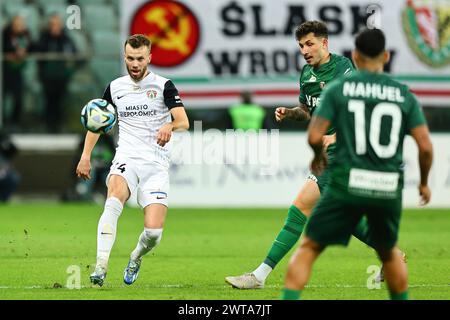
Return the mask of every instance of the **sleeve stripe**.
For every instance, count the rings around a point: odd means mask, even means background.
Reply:
[[[177,107],[184,106],[180,97],[177,89],[171,80],[169,80],[165,83],[164,87],[164,91],[163,94],[164,98],[164,102],[169,109],[169,110],[175,107]]]
[[[108,84],[108,85],[104,92],[102,99],[103,99],[107,101],[116,108],[116,107],[112,99],[111,90],[110,84]]]

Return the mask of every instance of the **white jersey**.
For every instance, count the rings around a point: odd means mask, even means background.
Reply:
[[[157,144],[157,134],[159,130],[163,125],[172,121],[170,112],[169,110],[174,107],[184,107],[177,91],[174,85],[170,80],[150,72],[147,76],[138,82],[133,81],[129,75],[118,78],[112,81],[106,89],[103,98],[111,103],[116,109],[118,117],[119,133],[118,145],[116,149],[116,157],[119,156],[137,160],[142,160],[146,162],[156,162],[168,168],[170,161],[171,140],[163,148]]]

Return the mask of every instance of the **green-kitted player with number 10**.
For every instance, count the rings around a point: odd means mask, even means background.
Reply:
[[[321,198],[313,211],[305,230],[305,237],[290,262],[283,293],[283,299],[298,299],[310,276],[313,263],[327,245],[338,244],[347,245],[356,226],[363,216],[367,216],[368,226],[368,244],[376,250],[383,264],[385,276],[392,299],[407,299],[407,271],[396,246],[402,206],[403,168],[402,170],[403,141],[406,134],[410,134],[418,145],[419,151],[420,177],[419,191],[422,205],[429,202],[431,194],[427,181],[432,161],[432,146],[424,115],[416,99],[406,86],[399,83],[383,72],[383,66],[389,59],[389,55],[385,48],[385,38],[383,32],[377,29],[362,31],[356,38],[353,59],[359,70],[328,85],[322,94],[320,103],[310,123],[308,138],[315,154],[311,167],[312,172],[319,175],[326,163],[326,159],[323,155],[323,136],[331,125],[336,131],[335,160],[328,166],[330,181]]]
[[[354,68],[350,60],[346,57],[330,53],[328,49],[328,30],[325,23],[318,21],[305,21],[295,29],[295,37],[306,63],[302,70],[300,78],[300,90],[299,105],[294,108],[278,107],[275,112],[275,117],[278,122],[287,119],[299,121],[306,121],[310,119],[319,104],[321,92],[335,79],[351,74]],[[320,175],[310,174],[290,206],[283,226],[277,235],[261,264],[252,272],[237,276],[230,276],[225,278],[226,282],[239,289],[254,289],[263,288],[267,277],[295,245],[302,233],[308,218],[325,189],[329,179],[329,175],[326,171]],[[327,133],[323,138],[324,150],[328,156],[329,164],[334,160],[334,144],[335,138],[334,129],[330,127]],[[361,219],[353,234],[358,239],[367,244],[367,219]],[[380,272],[376,279],[382,281],[384,273]]]

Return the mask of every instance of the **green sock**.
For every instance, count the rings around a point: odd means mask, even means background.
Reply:
[[[292,204],[288,211],[288,215],[286,219],[285,223],[282,229],[273,243],[271,248],[264,262],[264,263],[268,265],[273,269],[278,263],[289,251],[293,247],[300,237],[306,222],[307,218],[298,208],[293,205]]]
[[[394,293],[390,292],[390,296],[391,300],[408,300],[408,291],[404,291],[406,292],[398,293]]]
[[[368,225],[367,218],[364,216],[359,222],[355,228],[353,235],[354,236],[367,245],[373,247],[367,242],[369,242],[368,235]]]
[[[301,290],[293,290],[285,288],[282,291],[281,300],[300,300]]]

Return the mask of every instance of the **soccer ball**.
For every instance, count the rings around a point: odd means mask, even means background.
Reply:
[[[93,99],[88,102],[83,108],[81,112],[81,122],[84,127],[88,130],[94,133],[98,133],[102,134],[106,133],[112,129],[116,122],[117,118],[115,110],[113,106],[107,101],[103,99]]]

